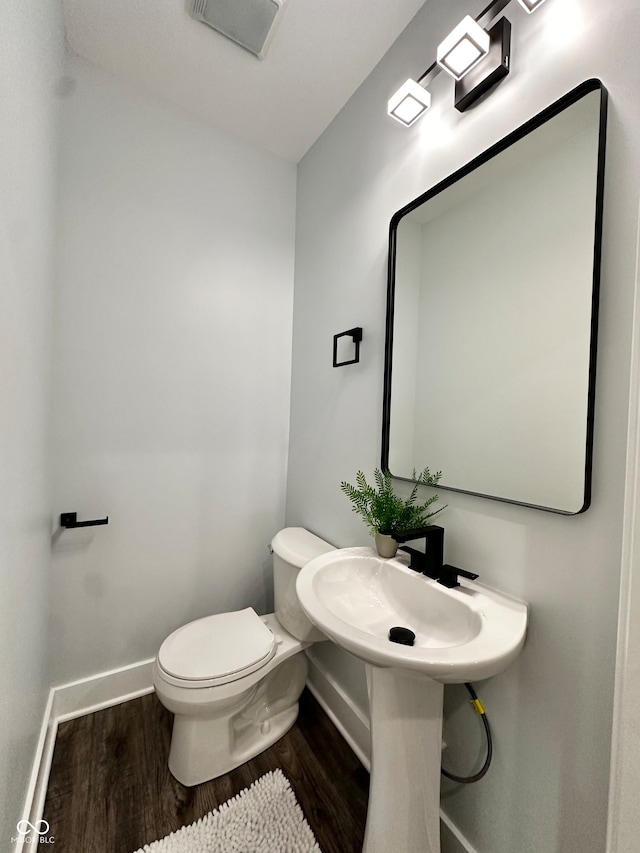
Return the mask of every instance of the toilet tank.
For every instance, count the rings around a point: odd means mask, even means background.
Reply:
[[[297,639],[310,642],[327,639],[309,620],[300,607],[296,591],[296,581],[299,570],[312,559],[330,551],[335,550],[333,546],[303,528],[291,527],[279,531],[274,537],[271,543],[273,559],[275,616],[283,627]]]

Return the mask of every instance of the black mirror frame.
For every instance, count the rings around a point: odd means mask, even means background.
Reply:
[[[396,234],[399,223],[403,217],[512,145],[591,92],[599,91],[601,95],[599,123],[599,135],[597,164],[591,323],[585,461],[584,498],[582,507],[574,512],[446,486],[437,485],[442,489],[569,516],[581,514],[589,508],[591,501],[597,344],[602,245],[606,135],[608,92],[600,80],[593,77],[579,85],[455,172],[396,212],[390,221],[389,242],[383,400],[381,469],[389,471],[391,398],[395,285]],[[412,482],[409,478],[393,476],[397,479]]]

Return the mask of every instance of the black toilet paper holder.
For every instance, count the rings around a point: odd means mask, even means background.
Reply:
[[[77,521],[77,512],[67,512],[60,515],[60,526],[68,529],[93,526],[104,525],[108,524],[109,518],[97,519],[82,521]]]

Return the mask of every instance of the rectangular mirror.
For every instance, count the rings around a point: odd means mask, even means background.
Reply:
[[[383,415],[382,467],[407,480],[426,466],[443,472],[440,487],[566,514],[582,513],[590,503],[597,324],[607,95],[600,81],[589,80],[394,215],[391,221]]]

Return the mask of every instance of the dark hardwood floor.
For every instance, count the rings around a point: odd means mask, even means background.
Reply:
[[[299,719],[293,728],[270,749],[223,777],[189,789],[179,784],[166,768],[173,717],[152,694],[59,725],[44,813],[55,841],[55,853],[129,853],[195,821],[241,791],[265,773],[279,767],[288,778],[323,853],[361,853],[366,814],[369,776],[311,694],[306,689],[301,697]]]

